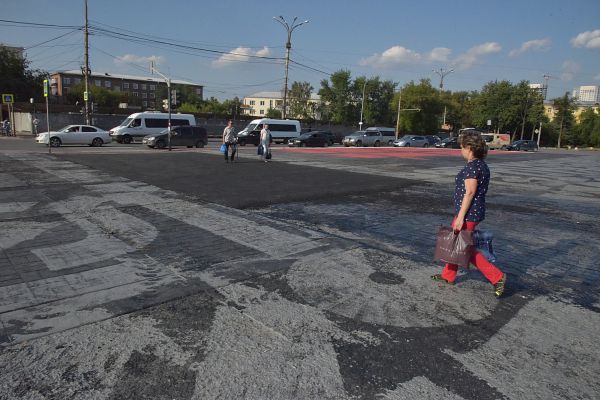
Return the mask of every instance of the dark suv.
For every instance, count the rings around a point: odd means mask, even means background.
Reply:
[[[538,150],[538,146],[536,142],[531,140],[517,140],[507,147],[507,150],[514,150],[521,151],[519,150],[530,151],[536,151]]]
[[[208,136],[205,128],[196,126],[176,126],[171,128],[171,146],[183,146],[201,148],[208,144]],[[151,148],[157,148],[161,149],[168,146],[168,130],[164,129],[161,133],[148,135],[143,138],[142,143]]]

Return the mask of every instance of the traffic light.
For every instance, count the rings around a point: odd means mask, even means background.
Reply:
[[[168,99],[164,99],[162,100],[163,106],[162,106],[165,111],[168,111],[169,108]]]

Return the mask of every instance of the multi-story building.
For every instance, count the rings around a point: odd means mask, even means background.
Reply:
[[[545,101],[547,94],[547,87],[545,84],[533,83],[531,84],[529,84],[529,88],[537,90]]]
[[[93,85],[117,92],[125,92],[129,94],[130,98],[139,98],[139,103],[143,109],[155,109],[160,107],[160,99],[157,99],[157,90],[160,84],[165,85],[164,79],[156,78],[142,77],[138,76],[104,73],[91,73],[89,77],[89,85]],[[62,96],[67,94],[71,88],[83,82],[83,76],[81,71],[75,70],[68,71],[60,71],[52,73],[50,79],[51,95]],[[172,80],[170,83],[191,87],[199,100],[203,100],[203,86],[190,82],[179,80]]]
[[[600,106],[596,105],[589,104],[585,105],[581,104],[573,108],[573,115],[577,123],[580,123],[582,113],[590,108],[594,110],[595,113],[600,114]],[[546,115],[550,120],[554,120],[558,115],[558,110],[551,101],[544,101],[544,110]]]
[[[281,110],[283,107],[283,92],[262,91],[243,98],[243,114],[246,115],[260,117],[264,117],[267,113],[269,109]],[[312,93],[308,103],[316,105],[320,102],[320,96]],[[289,108],[289,91],[288,93],[288,110]],[[293,118],[297,116],[289,116]]]
[[[580,103],[586,103],[595,104],[600,103],[600,86],[587,85],[589,86],[580,86],[573,90],[573,97]]]

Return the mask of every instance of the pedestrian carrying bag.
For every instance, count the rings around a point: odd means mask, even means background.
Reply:
[[[227,145],[224,143],[223,143],[220,148],[220,152],[225,153],[227,152]]]
[[[459,266],[468,267],[470,259],[472,255],[474,246],[473,247],[472,232],[464,230],[455,233],[453,227],[440,226],[437,235],[436,245],[434,257],[435,260],[439,260],[451,264],[455,264]]]

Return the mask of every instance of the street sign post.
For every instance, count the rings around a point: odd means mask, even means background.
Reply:
[[[13,104],[14,102],[14,95],[12,94],[2,94],[2,103],[5,104]]]
[[[50,136],[49,115],[49,111],[48,90],[48,81],[46,78],[43,82],[43,87],[44,95],[46,102],[46,114],[47,124],[48,144],[48,153],[51,154]]]

